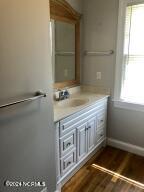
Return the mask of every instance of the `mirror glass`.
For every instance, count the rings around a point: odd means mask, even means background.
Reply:
[[[52,40],[52,53],[53,73],[53,79],[54,83],[58,83],[62,82],[75,80],[75,24],[67,23],[68,22],[57,21],[51,20],[51,24]]]

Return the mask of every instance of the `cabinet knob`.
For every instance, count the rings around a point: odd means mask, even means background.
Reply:
[[[89,130],[87,129],[89,128],[85,127],[85,131]]]
[[[70,162],[68,162],[67,165],[68,166],[72,163]]]
[[[71,146],[71,143],[69,143],[71,142],[67,143],[66,147],[69,148],[67,147]]]
[[[89,130],[90,128],[91,130],[91,126],[89,126],[85,128],[85,131]]]

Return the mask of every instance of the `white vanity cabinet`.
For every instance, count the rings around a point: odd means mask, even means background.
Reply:
[[[96,150],[99,146],[104,144],[106,137],[106,127],[107,105],[107,98],[105,97],[105,98],[100,100],[95,103],[90,105],[79,111],[61,120],[56,123],[57,141],[57,151],[58,173],[58,182],[60,182],[64,180],[68,175],[72,175],[73,172],[80,167],[83,162],[88,159],[89,156],[94,152],[96,152]]]

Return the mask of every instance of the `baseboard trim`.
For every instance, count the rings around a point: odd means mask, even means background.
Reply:
[[[142,148],[142,147],[131,144],[125,142],[110,138],[107,138],[107,145],[117,148],[121,149],[125,151],[127,151],[133,153],[137,155],[144,156],[144,148]]]

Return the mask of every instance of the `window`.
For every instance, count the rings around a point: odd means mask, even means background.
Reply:
[[[143,26],[144,18],[144,1],[136,0],[120,0],[120,6],[119,21],[118,34],[117,57],[116,83],[115,92],[116,90],[115,97],[116,99],[123,102],[135,103],[144,105],[144,24]]]

